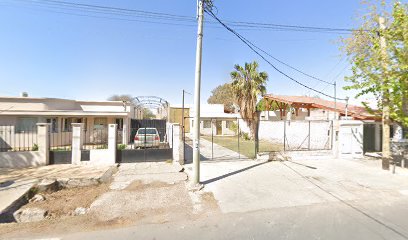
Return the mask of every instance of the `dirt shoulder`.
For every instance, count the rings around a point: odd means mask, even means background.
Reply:
[[[200,200],[200,207],[199,211],[195,211],[195,204],[190,197],[191,193],[188,192],[184,181],[171,184],[157,181],[146,184],[139,181],[134,181],[122,190],[110,190],[106,184],[96,186],[79,188],[65,189],[56,192],[44,194],[46,200],[42,202],[30,203],[24,207],[35,207],[47,209],[50,215],[44,221],[28,223],[12,223],[0,225],[0,239],[5,239],[19,237],[31,237],[48,235],[48,236],[72,232],[82,232],[130,226],[141,224],[159,224],[171,221],[186,220],[193,220],[205,215],[219,213],[218,206],[212,195],[208,193],[194,193]],[[72,213],[77,207],[89,208],[89,212],[85,215],[73,216]]]

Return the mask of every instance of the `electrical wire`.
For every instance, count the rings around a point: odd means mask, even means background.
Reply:
[[[71,2],[55,0],[11,0],[15,2],[27,2],[39,7],[46,7],[55,8],[61,10],[70,10],[68,11],[76,10],[106,15],[118,15],[130,17],[146,18],[150,18],[162,20],[195,23],[195,17],[189,16],[141,10],[108,6],[89,4]],[[306,26],[290,25],[267,23],[246,22],[234,21],[224,21],[231,25],[240,29],[241,30],[261,30],[284,31],[309,32],[341,34],[346,34],[357,30],[351,29]],[[213,24],[219,24],[216,22],[205,21],[206,23]],[[125,19],[116,19],[118,20],[127,20]],[[69,14],[66,11],[65,14]],[[72,15],[78,15],[77,13]],[[109,19],[115,19],[110,17]]]
[[[279,73],[287,78],[304,87],[317,93],[330,98],[333,99],[339,100],[343,100],[345,99],[340,99],[327,94],[316,89],[310,87],[304,84],[285,73],[279,69],[255,49],[255,45],[238,33],[227,25],[216,16],[211,10],[207,9],[203,10],[217,21],[225,28],[236,36],[245,44],[255,53],[271,66]]]

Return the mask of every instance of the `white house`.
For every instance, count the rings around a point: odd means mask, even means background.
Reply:
[[[127,133],[129,129],[131,118],[142,118],[143,111],[137,107],[129,103],[125,103],[121,101],[84,101],[55,98],[40,98],[21,96],[23,97],[0,97],[0,132],[3,127],[12,128],[14,133],[25,132],[35,129],[37,123],[50,123],[50,133],[58,133],[71,132],[71,123],[84,123],[84,130],[105,129],[109,124],[116,123],[119,130],[123,130],[122,138],[127,142],[129,137]]]

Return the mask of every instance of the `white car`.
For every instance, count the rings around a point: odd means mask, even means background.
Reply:
[[[151,147],[159,147],[160,143],[160,137],[158,132],[156,128],[139,128],[135,135],[134,140],[134,148]]]

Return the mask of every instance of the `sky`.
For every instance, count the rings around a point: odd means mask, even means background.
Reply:
[[[184,25],[155,24],[145,22],[114,19],[73,10],[64,10],[40,6],[30,0],[0,0],[0,84],[0,96],[16,96],[24,91],[33,97],[52,97],[85,100],[105,100],[112,94],[129,94],[135,96],[143,96],[150,95],[162,97],[171,103],[180,104],[182,89],[190,93],[194,93],[194,79],[197,27],[195,23]],[[330,82],[337,80],[337,93],[340,98],[348,96],[353,97],[354,93],[341,89],[345,86],[344,77],[350,73],[350,65],[339,50],[338,38],[343,35],[327,33],[316,33],[261,30],[240,30],[236,30],[255,44],[281,60],[309,74]],[[266,0],[246,1],[242,0],[230,1],[214,0],[215,12],[219,18],[225,20],[339,28],[354,28],[357,23],[356,15],[362,8],[358,0],[339,0],[333,1],[311,0],[274,1]],[[257,60],[260,66],[258,70],[268,72],[267,93],[286,95],[317,95],[279,74],[235,37],[220,26],[204,24],[201,101],[205,103],[215,87],[231,80],[229,75],[234,65]],[[162,0],[139,1],[121,0],[72,0],[71,2],[109,6],[195,17],[196,13],[196,0],[178,0],[174,1]],[[304,76],[276,62],[277,67],[303,83],[333,96],[333,87]],[[186,103],[192,103],[193,95],[186,95]],[[351,99],[352,104],[358,101]],[[211,18],[206,14],[205,19]]]

